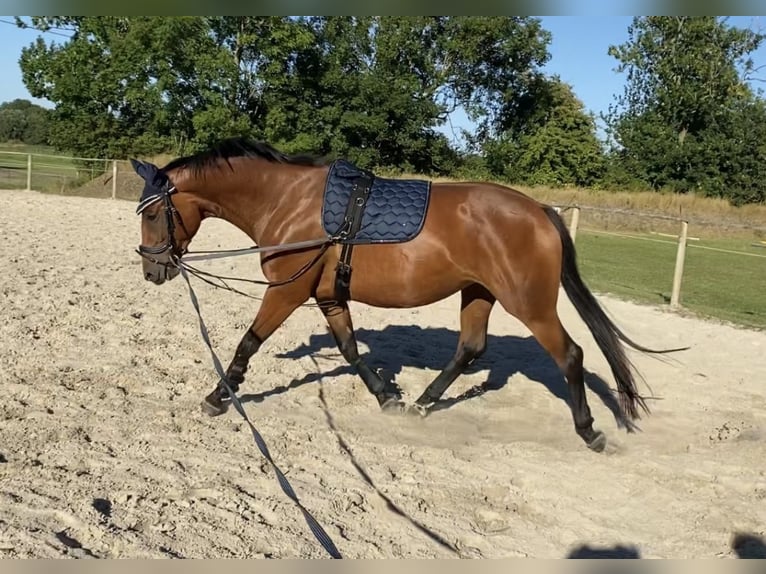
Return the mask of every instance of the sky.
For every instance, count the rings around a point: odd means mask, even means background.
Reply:
[[[551,58],[544,68],[545,73],[559,75],[562,80],[570,84],[586,109],[598,117],[601,112],[606,112],[616,96],[622,93],[625,77],[615,71],[617,61],[607,54],[608,46],[624,43],[628,37],[628,27],[632,20],[632,16],[547,16],[541,17],[543,27],[551,32],[552,38],[549,48]],[[50,108],[49,103],[31,98],[22,81],[18,61],[22,48],[35,40],[39,32],[32,30],[23,30],[4,22],[13,22],[13,16],[0,16],[0,76],[3,80],[0,84],[0,103],[17,98],[25,98]],[[766,17],[752,16],[730,17],[729,23],[739,27],[766,28]],[[458,112],[451,117],[454,128],[470,127],[464,115]],[[752,57],[757,65],[766,65],[766,46],[762,46]],[[47,40],[66,41],[64,37],[45,34]],[[452,138],[452,131],[448,125],[442,129]]]

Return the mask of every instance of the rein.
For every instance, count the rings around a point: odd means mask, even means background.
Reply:
[[[273,460],[266,444],[262,437],[247,415],[241,403],[228,384],[227,378],[221,363],[212,346],[207,328],[202,317],[198,300],[190,282],[187,271],[184,267],[179,267],[181,274],[186,282],[192,304],[197,314],[201,335],[210,352],[215,369],[236,410],[242,417],[250,428],[255,444],[270,464],[276,475],[280,486],[285,494],[292,500],[302,513],[310,529],[319,542],[332,558],[338,559],[343,558],[330,537],[309,511],[303,506],[286,477]]]
[[[324,238],[263,247],[255,246],[246,248],[226,250],[202,251],[189,252],[185,257],[184,261],[193,261],[215,259],[256,253],[273,252],[278,252],[292,250],[298,250],[313,247],[330,243],[332,239],[324,239]]]
[[[174,236],[176,217],[185,232],[189,235],[180,214],[173,204],[171,196],[177,190],[168,183],[154,193],[142,199],[135,212],[140,215],[148,206],[163,200],[168,233],[164,243],[158,246],[149,246],[139,245],[136,251],[140,256],[157,265],[163,266],[166,270],[170,267],[182,269],[216,288],[222,288],[253,299],[261,299],[229,286],[227,281],[237,281],[266,286],[278,286],[292,283],[315,265],[334,242],[342,236],[321,238],[268,246],[254,246],[240,249],[188,252],[177,247]],[[221,276],[198,269],[187,263],[191,261],[196,261],[216,259],[241,255],[295,251],[319,246],[321,248],[315,257],[285,280],[271,281]],[[161,261],[157,258],[167,254],[169,261]],[[218,279],[222,284],[215,283],[208,278]],[[317,306],[308,304],[303,306]]]
[[[286,279],[272,282],[246,278],[230,277],[218,275],[195,268],[179,258],[173,258],[175,266],[184,269],[202,281],[214,287],[230,291],[248,298],[262,301],[262,297],[256,296],[237,289],[228,284],[227,281],[236,281],[269,286],[269,287],[283,285],[293,282],[306,272],[318,262],[333,242],[329,240],[314,240],[294,243],[284,244],[284,248],[297,249],[312,246],[321,245],[322,247],[314,258]],[[271,251],[271,248],[247,248],[241,253],[235,254],[247,254]],[[324,301],[322,304],[304,303],[303,307],[320,307],[329,303]],[[206,259],[210,257],[203,256],[196,259]],[[217,280],[221,283],[216,283],[209,278]],[[224,257],[227,255],[220,255],[217,257]]]
[[[221,362],[213,348],[207,328],[202,317],[198,299],[189,279],[189,273],[216,287],[221,287],[205,277],[213,277],[222,281],[227,289],[252,298],[257,298],[228,286],[225,280],[236,280],[271,286],[277,286],[293,282],[315,265],[330,246],[337,240],[333,237],[290,243],[281,245],[230,250],[198,252],[189,258],[193,260],[210,259],[242,254],[288,251],[321,246],[318,254],[287,279],[272,282],[249,279],[222,277],[196,269],[181,259],[186,253],[181,251],[175,243],[174,233],[176,216],[185,230],[180,214],[172,203],[171,195],[176,189],[167,182],[164,186],[151,189],[154,193],[142,198],[136,211],[138,215],[150,205],[158,201],[163,201],[167,224],[168,236],[163,244],[156,246],[146,246],[140,245],[136,251],[140,256],[165,267],[166,273],[168,268],[177,268],[186,282],[191,301],[198,318],[200,333],[210,352],[215,370],[234,407],[250,428],[255,444],[274,470],[281,488],[301,511],[311,531],[328,554],[335,559],[340,559],[342,556],[327,533],[309,511],[304,507],[284,474],[274,461],[263,438],[247,415],[241,403],[231,388]],[[169,260],[165,262],[156,259],[162,255],[169,255]]]

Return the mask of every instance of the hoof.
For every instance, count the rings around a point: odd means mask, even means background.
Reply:
[[[380,405],[381,410],[385,413],[399,413],[405,411],[405,404],[399,399],[395,397],[390,397],[382,402]]]
[[[595,431],[593,439],[587,444],[588,448],[598,453],[603,452],[607,444],[607,440],[605,434],[601,431]]]
[[[413,416],[419,416],[420,418],[424,418],[428,416],[430,412],[428,406],[417,403],[413,403],[406,408],[406,414]]]
[[[200,404],[202,412],[210,417],[214,417],[222,414],[226,412],[226,407],[221,403],[215,404],[211,402],[206,398]]]

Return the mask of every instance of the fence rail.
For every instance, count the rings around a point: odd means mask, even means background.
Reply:
[[[754,326],[766,327],[766,283],[766,226],[748,225],[732,221],[723,222],[622,208],[573,204],[555,206],[565,219],[578,252],[584,275],[596,289],[647,301],[663,301],[673,310],[693,307],[704,310],[728,308],[721,318],[732,317]],[[143,184],[127,160],[62,156],[46,153],[0,150],[0,188],[35,190],[105,198],[138,200]],[[730,228],[749,240],[720,239],[731,235]]]
[[[0,150],[0,187],[21,188],[28,190],[37,189],[62,192],[73,187],[89,182],[110,170],[115,174],[119,160],[96,158],[63,156],[49,153],[8,150]],[[117,180],[113,177],[112,192],[113,199],[117,196]]]
[[[578,258],[583,265],[586,278],[595,279],[597,289],[651,301],[661,298],[671,310],[693,309],[755,327],[766,327],[766,241],[766,226],[747,226],[750,235],[746,237],[740,232],[745,226],[729,225],[739,228],[738,238],[706,237],[708,227],[691,218],[597,206],[559,204],[555,206],[566,220],[573,240],[578,247]],[[605,223],[603,216],[629,218],[634,229],[623,231],[624,221]],[[596,238],[611,239],[623,242],[619,247],[600,242]],[[600,265],[605,265],[603,258],[608,258],[609,273],[597,273]],[[639,244],[657,246],[650,249]],[[684,303],[684,292],[689,302]],[[669,296],[662,295],[669,289]]]

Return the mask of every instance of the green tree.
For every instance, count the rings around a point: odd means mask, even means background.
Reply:
[[[301,129],[308,127],[303,125],[310,117],[308,111],[312,98],[304,89],[306,72],[313,73],[304,65],[314,45],[315,36],[309,26],[300,19],[283,17],[237,16],[237,17],[208,17],[207,21],[218,46],[223,52],[221,56],[230,60],[232,64],[232,88],[229,92],[225,108],[239,113],[246,117],[251,135],[267,140],[286,149],[290,148]],[[221,137],[221,123],[210,122],[210,138],[204,138],[204,144]],[[310,150],[315,143],[304,141]]]
[[[288,151],[308,151],[348,157],[363,166],[446,173],[459,163],[457,154],[437,128],[445,122],[448,113],[460,105],[469,110],[480,126],[476,142],[491,133],[522,129],[531,110],[538,110],[533,91],[541,76],[539,68],[547,58],[548,33],[533,18],[442,17],[33,17],[29,24],[41,29],[49,27],[72,30],[71,40],[48,44],[40,39],[23,50],[20,62],[25,83],[32,94],[54,102],[51,137],[56,146],[86,156],[119,156],[160,151],[187,152],[229,135],[243,134],[265,139]]]
[[[501,115],[503,103],[516,96],[506,87],[501,89],[500,84],[506,80],[521,86],[535,60],[530,54],[545,53],[546,34],[529,33],[527,27],[539,32],[539,23],[533,19],[514,18],[451,17],[314,17],[297,20],[313,33],[312,47],[296,58],[295,93],[279,93],[279,104],[271,106],[281,112],[270,116],[267,136],[289,147],[310,144],[312,149],[328,154],[345,156],[366,167],[384,166],[403,170],[448,173],[455,169],[458,159],[445,136],[436,130],[457,106],[470,107],[477,116],[487,117],[487,127]],[[483,34],[483,44],[477,41],[477,34]]]
[[[551,58],[547,47],[551,40],[551,33],[544,29],[539,19],[527,17],[509,17],[464,16],[442,18],[440,24],[443,32],[436,48],[442,53],[438,66],[443,79],[442,98],[447,106],[461,105],[478,127],[471,139],[473,144],[478,145],[502,134],[521,132],[528,123],[531,114],[537,110],[537,91],[544,77],[541,67]]]
[[[167,150],[174,141],[177,151],[185,151],[187,145],[210,136],[205,130],[212,122],[218,134],[246,132],[250,126],[238,110],[229,108],[222,114],[221,109],[229,99],[237,73],[233,62],[216,44],[204,19],[197,17],[33,17],[32,25],[44,29],[51,26],[72,30],[72,38],[65,43],[47,43],[41,38],[22,50],[20,64],[25,84],[33,96],[44,98],[56,104],[52,115],[51,140],[56,147],[81,155],[121,157],[130,153],[150,153]]]
[[[329,153],[346,156],[366,167],[383,166],[409,171],[448,171],[452,167],[453,155],[445,137],[434,129],[444,118],[444,105],[435,99],[443,79],[436,72],[438,49],[436,42],[438,37],[434,18],[418,17],[333,18],[315,18],[312,24],[318,36],[320,49],[315,97],[317,102]]]
[[[766,173],[762,145],[751,134],[765,135],[766,127],[763,123],[763,103],[745,82],[756,68],[749,55],[762,43],[764,36],[752,31],[729,26],[725,19],[714,17],[635,17],[629,29],[629,40],[620,46],[610,46],[609,53],[619,61],[618,71],[628,73],[625,90],[605,117],[613,143],[611,158],[612,178],[624,183],[639,182],[653,188],[739,198],[756,198]],[[743,156],[758,159],[754,161],[745,160]],[[743,127],[750,123],[750,133]]]
[[[5,142],[22,142],[26,128],[26,117],[23,111],[12,108],[7,109],[0,109],[0,141]]]
[[[553,187],[573,185],[586,187],[595,185],[603,175],[605,166],[602,147],[596,136],[595,119],[592,114],[586,112],[582,103],[574,94],[572,87],[555,77],[540,81],[536,91],[536,105],[527,110],[527,122],[516,131],[509,130],[487,146],[488,163],[492,172],[510,181],[532,185],[544,185]]]
[[[0,104],[0,141],[16,141],[31,145],[42,145],[48,143],[49,121],[49,110],[24,99],[16,99],[12,101]]]

